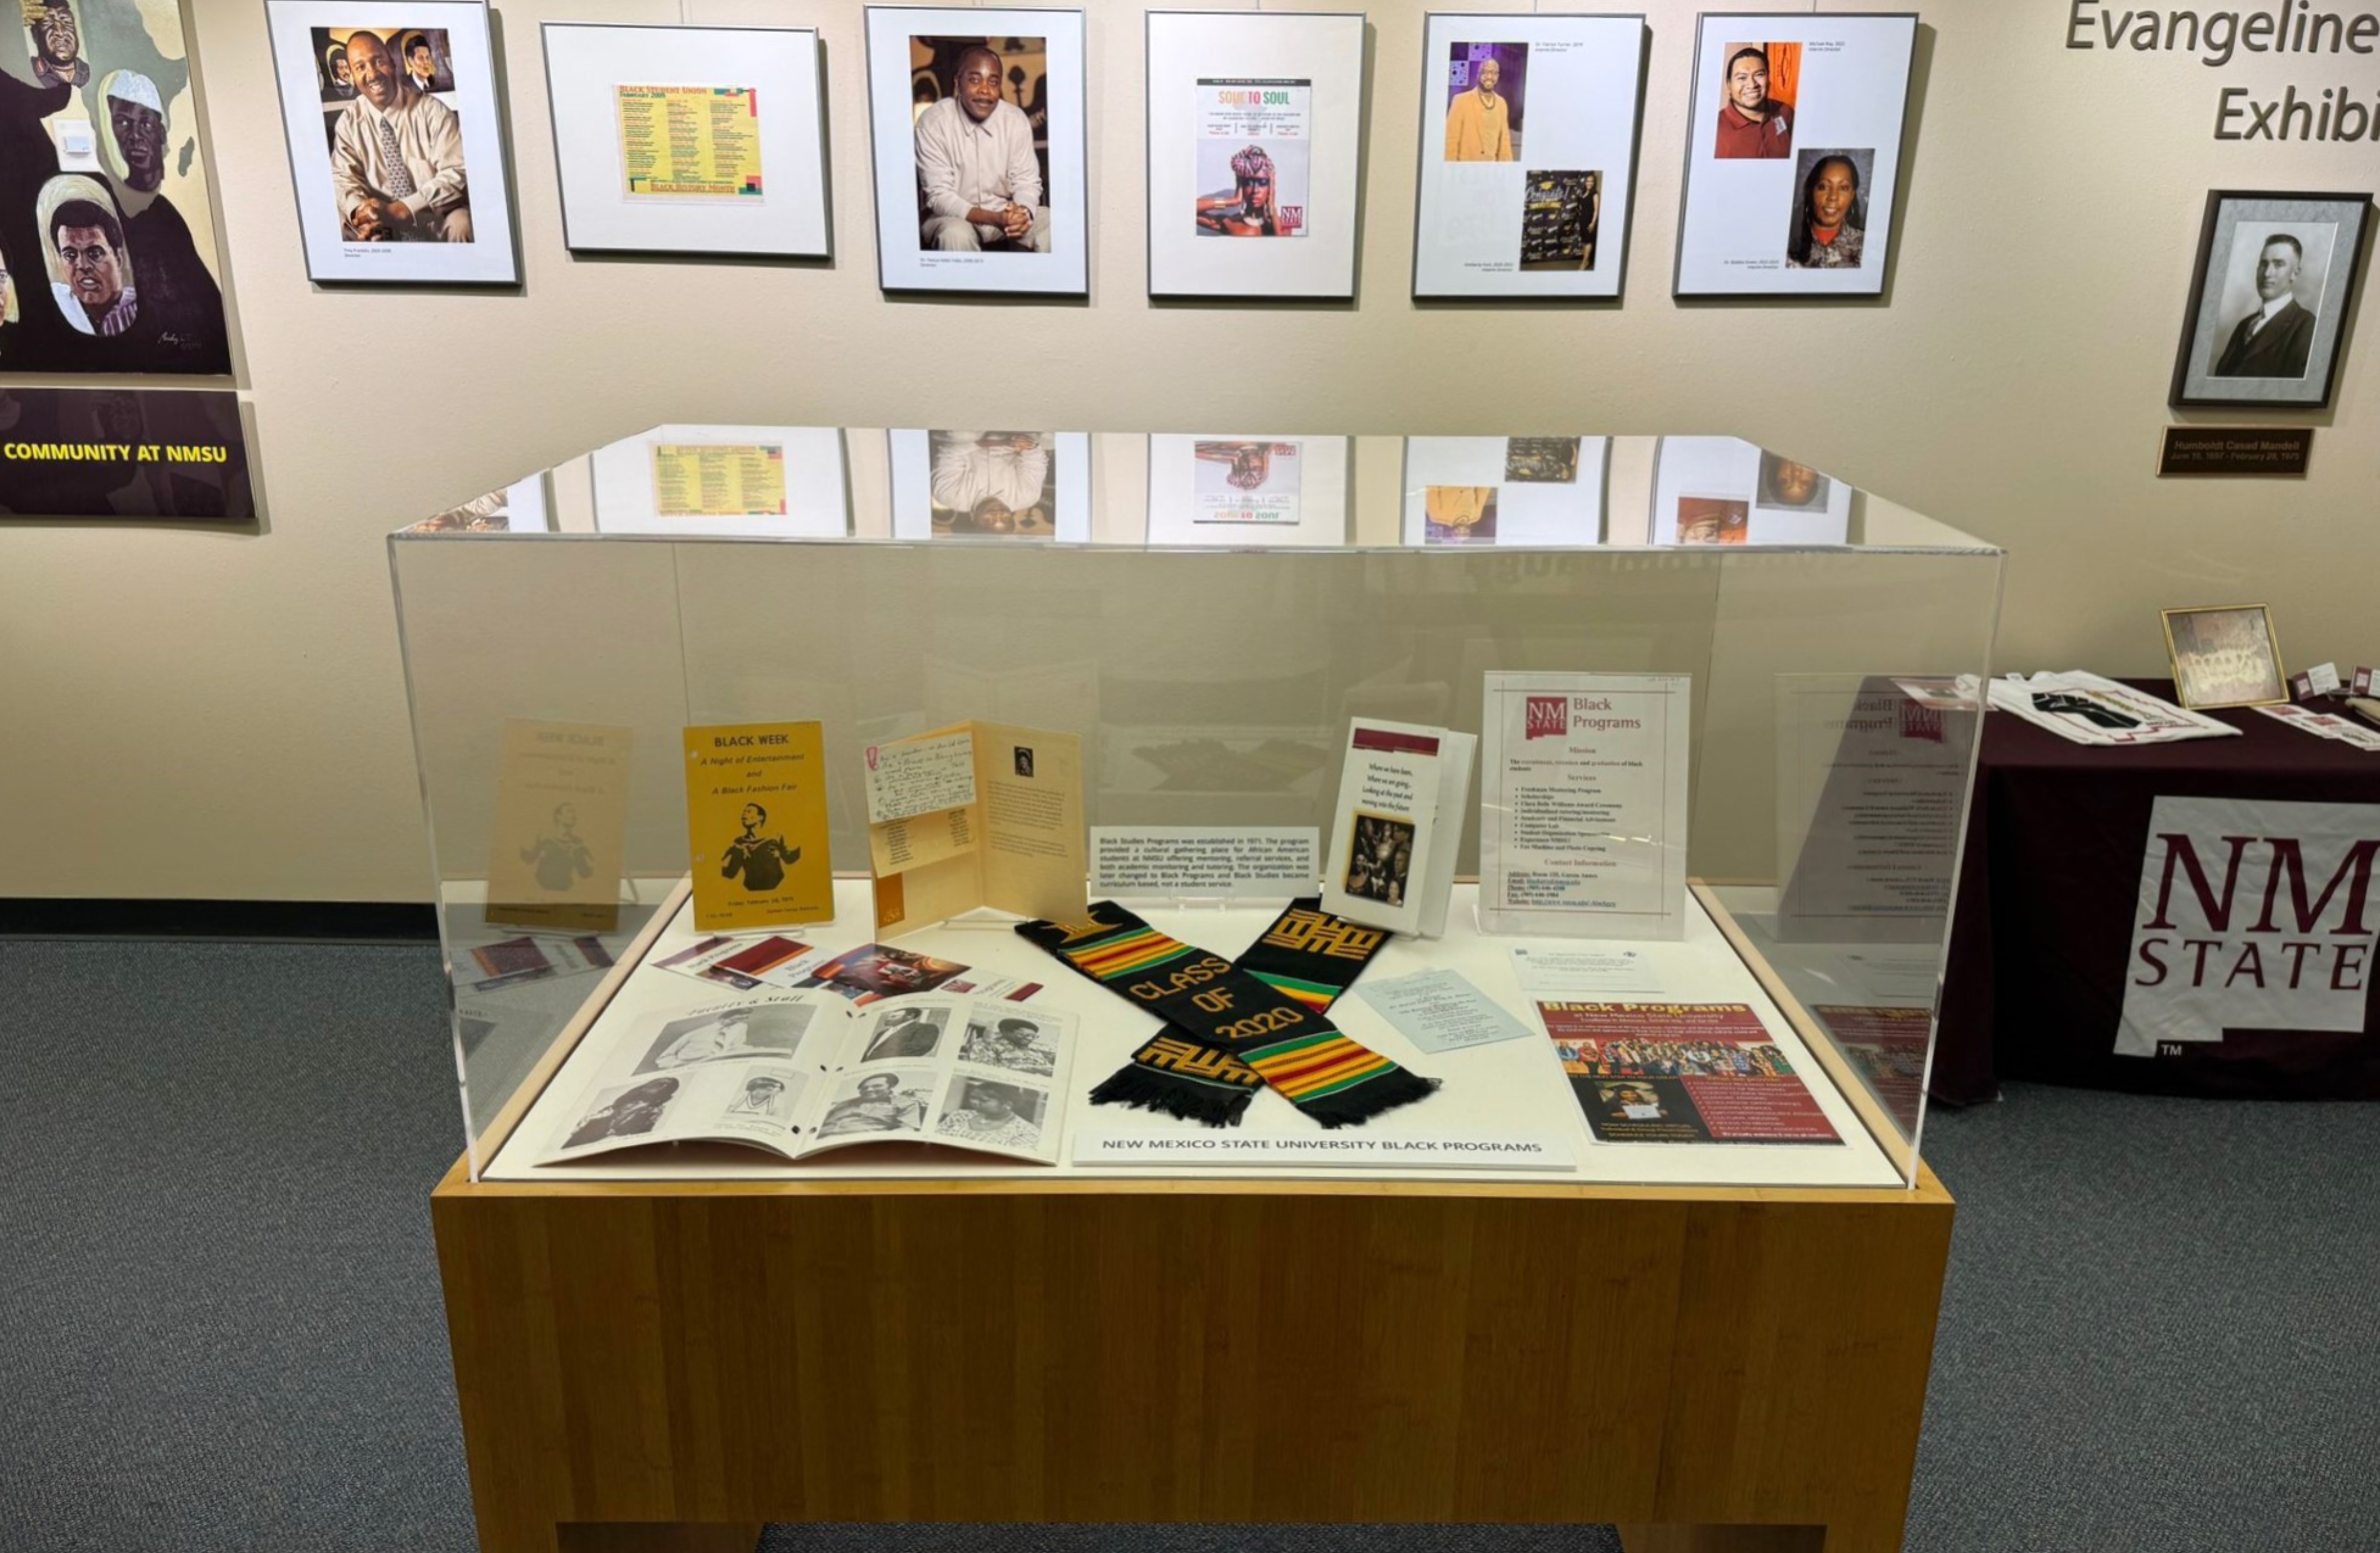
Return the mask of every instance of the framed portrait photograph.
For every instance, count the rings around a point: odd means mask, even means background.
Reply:
[[[1888,256],[1917,22],[1915,14],[1704,13],[1697,20],[1682,200],[1673,286],[1676,297],[1871,297],[1882,294]]]
[[[1362,128],[1365,18],[1361,14],[1152,11],[1147,17],[1148,294],[1152,298],[1227,297],[1275,300],[1347,300],[1354,297],[1358,164]]]
[[[893,538],[902,539],[1051,540],[1082,542],[1091,539],[1089,433],[1027,430],[893,429],[889,431]]]
[[[512,285],[519,279],[504,130],[492,55],[487,7],[476,0],[266,0],[266,11],[310,278],[318,283]]]
[[[566,246],[573,251],[825,258],[831,251],[823,152],[822,56],[815,30],[547,23],[541,29]]]
[[[1150,435],[1148,441],[1148,467],[1147,541],[1151,545],[1248,548],[1335,546],[1347,542],[1352,444],[1348,437],[1235,432]]]
[[[1540,548],[1585,547],[1602,543],[1609,438],[1577,435],[1491,437],[1420,436],[1403,439],[1402,543],[1412,546],[1498,545]]]
[[[2280,704],[2289,700],[2289,684],[2265,606],[2259,604],[2161,610],[2168,651],[2180,704],[2192,710]]]
[[[1081,10],[871,6],[866,9],[867,58],[880,286],[887,291],[940,290],[1082,297],[1087,295],[1085,22]]]
[[[1646,30],[1642,16],[1431,15],[1426,20],[1413,293],[1418,298],[1567,297],[1612,299],[1621,294],[1643,91]]]
[[[2169,400],[2171,406],[2327,407],[2346,341],[2340,326],[2350,308],[2366,241],[2373,196],[2367,193],[2300,193],[2216,190],[2208,195]]]
[[[7,103],[0,168],[7,210],[0,221],[0,372],[223,375],[232,370],[211,183],[179,8],[123,0],[20,0],[0,42],[0,96]]]

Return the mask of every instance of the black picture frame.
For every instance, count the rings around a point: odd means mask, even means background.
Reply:
[[[1147,299],[1154,303],[1207,303],[1226,301],[1255,305],[1356,304],[1360,286],[1371,99],[1368,67],[1373,36],[1368,13],[1361,11],[1206,11],[1160,6],[1149,9],[1143,17],[1144,160],[1142,187],[1145,224],[1144,277]],[[1320,289],[1263,291],[1208,286],[1160,288],[1157,278],[1159,237],[1153,167],[1160,130],[1155,116],[1155,24],[1160,17],[1206,17],[1219,22],[1255,22],[1261,26],[1283,22],[1349,21],[1356,22],[1354,185],[1351,211],[1353,231],[1343,283]]]
[[[2168,406],[2179,409],[2210,407],[2314,410],[2329,408],[2350,332],[2346,328],[2371,237],[2374,195],[2368,191],[2326,192],[2216,189],[2207,194],[2168,394]],[[2308,373],[2293,379],[2246,374],[2193,373],[2192,366],[2209,356],[2207,282],[2215,273],[2216,244],[2225,234],[2226,207],[2253,202],[2272,206],[2334,207],[2336,214],[2297,216],[2302,222],[2353,220],[2354,231],[2346,242],[2335,243],[2326,261],[2325,293],[2315,318],[2309,350],[2325,349],[2318,394],[2231,394],[2192,389],[2194,375],[2215,382],[2307,382],[2313,363],[2310,355]],[[2332,293],[2328,281],[2337,273],[2342,249],[2347,262],[2342,284]],[[2289,218],[2267,214],[2259,224],[2279,224]],[[2235,331],[2247,315],[2230,321]],[[2233,214],[2234,230],[2242,217]]]
[[[1682,170],[1670,290],[1673,301],[1761,301],[1793,305],[1804,302],[1880,301],[1888,289],[1888,273],[1897,258],[1899,235],[1898,208],[1903,198],[1901,176],[1909,162],[1911,110],[1915,98],[1921,15],[1916,11],[1723,12],[1698,12],[1690,63],[1693,73],[1688,91],[1688,124]],[[1900,101],[1893,140],[1893,199],[1886,204],[1885,257],[1862,277],[1873,283],[1855,289],[1799,292],[1767,288],[1688,287],[1685,273],[1686,247],[1693,212],[1693,188],[1696,141],[1705,119],[1703,54],[1706,31],[1711,22],[1740,20],[1759,24],[1773,20],[1793,22],[1905,21],[1910,28],[1911,59],[1902,79]],[[1873,150],[1880,154],[1885,146],[1880,139]]]
[[[1036,12],[1073,18],[1082,42],[1085,79],[1081,90],[1083,121],[1075,127],[1083,141],[1083,154],[1074,193],[1083,215],[1085,252],[1081,285],[1070,287],[1024,288],[987,282],[927,283],[915,278],[896,279],[885,268],[896,215],[887,210],[883,196],[882,160],[900,153],[879,143],[876,63],[873,22],[879,14],[940,15],[965,9],[954,3],[939,5],[914,3],[865,6],[862,10],[862,95],[868,125],[869,180],[879,288],[884,295],[904,297],[1001,297],[1087,304],[1090,293],[1090,250],[1094,243],[1089,199],[1090,18],[1085,7],[1004,4],[982,7],[988,15]]]
[[[1543,14],[1539,12],[1446,12],[1426,11],[1421,21],[1425,55],[1422,76],[1409,293],[1415,302],[1465,306],[1531,305],[1582,306],[1617,309],[1625,302],[1628,255],[1644,140],[1645,112],[1651,74],[1653,30],[1645,12]],[[1503,21],[1636,22],[1638,28],[1635,91],[1631,120],[1623,198],[1618,209],[1619,237],[1614,256],[1615,285],[1609,294],[1572,294],[1512,289],[1485,292],[1463,292],[1425,289],[1422,274],[1422,228],[1425,208],[1423,166],[1428,162],[1433,137],[1444,114],[1442,79],[1432,73],[1431,40],[1436,24],[1441,20],[1485,26]],[[1609,215],[1609,172],[1605,173],[1603,211]]]
[[[827,56],[823,35],[817,28],[549,20],[540,24],[540,55],[547,89],[549,130],[554,152],[556,194],[561,212],[565,250],[576,257],[628,257],[686,260],[756,260],[831,265],[835,259],[832,161],[827,93]],[[558,31],[635,31],[809,34],[815,56],[820,164],[819,173],[824,225],[821,247],[815,251],[771,248],[727,249],[716,247],[613,244],[574,237],[570,216],[569,188],[564,136],[557,103],[562,91],[554,73],[552,37]]]

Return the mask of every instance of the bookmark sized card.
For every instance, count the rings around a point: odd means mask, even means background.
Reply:
[[[1086,822],[1082,794],[1081,740],[1075,735],[974,721],[872,747],[867,751],[867,783],[878,932],[887,936],[915,930],[982,907],[1054,920],[1077,920],[1087,911]]]
[[[1324,910],[1366,925],[1427,938],[1443,934],[1477,736],[1443,729],[1354,718],[1351,722],[1322,901]]]
[[[821,723],[808,722],[686,728],[683,734],[686,764],[686,799],[696,928],[729,932],[832,920],[834,914]]]
[[[612,932],[618,927],[632,734],[628,727],[509,718],[504,724],[491,846],[485,917],[491,923],[573,931]]]

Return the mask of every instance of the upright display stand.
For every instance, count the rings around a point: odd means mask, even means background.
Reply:
[[[431,1203],[483,1553],[750,1553],[762,1522],[1620,1523],[1628,1553],[1887,1553],[1900,1547],[1954,1207],[1929,1170],[1914,1190],[1761,1190],[1441,1183],[1111,1181],[516,1185],[470,1182],[458,1163]]]

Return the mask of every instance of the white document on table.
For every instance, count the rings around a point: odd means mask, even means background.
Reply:
[[[1688,675],[1516,673],[1488,672],[1485,687],[1479,912],[1482,929],[1494,933],[1637,940],[1676,940],[1683,937],[1691,683]]]

